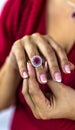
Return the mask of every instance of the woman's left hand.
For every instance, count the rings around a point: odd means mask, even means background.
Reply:
[[[29,79],[24,79],[22,92],[25,99],[27,103],[32,111],[34,115],[37,119],[53,119],[64,118],[68,119],[75,120],[75,90],[74,90],[68,86],[65,85],[61,83],[58,83],[52,80],[49,80],[47,84],[48,84],[49,88],[52,92],[52,95],[51,93],[47,93],[48,97],[48,98],[46,97],[40,89],[39,86],[39,84],[35,78],[35,73],[34,69],[30,63],[28,63],[28,65]]]

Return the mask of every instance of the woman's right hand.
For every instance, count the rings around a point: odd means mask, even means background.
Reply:
[[[36,55],[38,55],[42,56],[42,58],[46,61],[48,62],[44,62],[49,64],[48,65],[49,70],[50,74],[50,75],[54,81],[61,82],[62,80],[61,74],[61,70],[66,73],[70,73],[71,71],[72,68],[73,70],[73,66],[68,60],[67,55],[64,49],[59,46],[54,40],[53,42],[53,39],[47,35],[41,35],[37,33],[33,34],[28,36],[25,36],[22,38],[18,40],[13,44],[9,57],[9,59],[14,68],[19,69],[20,74],[22,78],[28,78],[27,66],[27,62],[32,60],[32,57]],[[47,82],[47,73],[45,67],[45,66],[41,65],[40,67],[36,68],[35,69],[37,78],[40,84],[41,82],[42,84]],[[46,65],[47,68],[47,64]]]
[[[75,103],[74,105],[75,99],[75,90],[69,86],[65,85],[62,83],[58,83],[54,81],[49,79],[47,83],[48,91],[41,91],[40,86],[35,77],[35,72],[33,66],[29,63],[27,63],[27,66],[29,77],[28,79],[24,79],[23,82],[22,93],[24,97],[24,98],[31,110],[34,116],[38,119],[46,120],[51,119],[60,119],[64,118],[66,119],[75,120]]]

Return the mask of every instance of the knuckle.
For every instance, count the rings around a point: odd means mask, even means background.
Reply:
[[[30,35],[27,35],[23,37],[22,40],[24,42],[31,40],[30,39]]]
[[[30,36],[37,38],[35,37],[40,37],[40,34],[39,33],[35,33]]]
[[[43,66],[41,65],[40,67],[36,68],[36,73],[39,74],[45,74],[45,70]]]
[[[63,60],[64,64],[67,60],[67,58],[63,58],[62,62]]]
[[[51,68],[51,70],[58,71],[59,70],[59,66],[57,65],[53,65]]]
[[[32,34],[33,41],[34,39],[36,42],[37,43],[38,42],[38,45],[41,41],[42,43],[41,35],[38,33],[34,33],[36,34]],[[36,40],[37,40],[37,41],[36,41]]]
[[[16,50],[16,49],[18,45],[19,43],[20,45],[20,40],[16,40],[18,41],[14,42],[14,46],[13,44],[12,49],[13,51]]]
[[[62,65],[69,64],[68,59],[67,58],[63,58],[61,62]]]

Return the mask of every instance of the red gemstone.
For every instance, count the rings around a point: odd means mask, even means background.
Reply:
[[[34,59],[34,63],[37,64],[41,63],[40,62],[40,59],[38,57]]]
[[[72,18],[75,18],[75,12],[72,13]]]
[[[42,65],[42,58],[39,56],[37,55],[32,57],[32,61],[31,61],[33,66],[36,67],[38,67]]]

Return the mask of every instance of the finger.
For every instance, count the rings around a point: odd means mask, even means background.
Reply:
[[[34,78],[36,77],[35,70],[31,63],[29,62],[27,62],[27,68],[29,76],[30,79],[31,77]]]
[[[26,58],[25,54],[24,49],[21,44],[21,41],[19,39],[16,43],[15,41],[14,47],[13,45],[12,51],[15,56],[16,60],[19,70],[20,73],[22,78],[28,78],[28,75],[26,65]]]
[[[62,81],[62,79],[59,67],[55,53],[51,47],[48,43],[47,40],[40,35],[39,34],[37,35],[33,34],[35,35],[32,35],[33,39],[34,39],[35,43],[38,47],[40,51],[44,56],[48,63],[48,64],[50,71],[52,77],[55,81],[60,82]]]
[[[55,97],[58,98],[59,97],[60,99],[62,91],[62,90],[65,91],[65,85],[61,83],[58,83],[52,80],[48,80],[48,84],[47,82],[49,88],[50,88]]]
[[[46,84],[47,82],[47,75],[44,67],[43,66],[39,66],[41,67],[36,68],[36,71],[38,79],[41,84]]]
[[[33,68],[34,69],[30,63],[28,63],[27,66],[28,66],[29,80],[29,93],[36,107],[40,107],[38,108],[43,109],[45,106],[46,108],[46,106],[49,102],[48,101],[45,97],[41,90],[40,91],[39,85],[35,78],[35,74],[33,73],[32,75],[32,70]],[[35,70],[33,70],[33,71],[34,71]],[[41,104],[42,104],[42,105],[41,106]]]
[[[35,107],[33,102],[29,94],[29,88],[28,81],[29,80],[25,79],[23,81],[22,93],[24,97],[26,102],[29,106],[34,114],[35,111]]]
[[[32,61],[32,57],[38,55],[40,55],[37,48],[34,43],[30,43],[34,41],[30,40],[32,39],[30,38],[28,37],[29,36],[25,37],[25,39],[22,39],[24,43],[25,40],[26,44],[24,44],[24,47],[28,56],[30,60],[31,61]],[[42,64],[40,67],[34,68],[36,69],[36,73],[38,81],[41,83],[47,83],[47,78],[45,70]]]
[[[71,69],[68,59],[66,51],[56,43],[53,39],[48,36],[46,36],[46,38],[49,42],[51,46],[52,46],[56,53],[59,59],[61,67],[64,73],[71,73]]]
[[[30,94],[29,93],[29,84],[27,79],[25,79],[24,78],[23,83],[22,93],[24,97],[26,102],[30,108],[33,114],[36,118],[39,118],[39,116],[37,112],[36,113],[35,105],[32,99]]]

